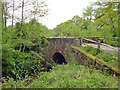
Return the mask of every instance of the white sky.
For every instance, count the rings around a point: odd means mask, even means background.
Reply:
[[[45,17],[42,21],[43,25],[47,26],[49,29],[52,29],[56,27],[56,25],[57,25],[70,19],[74,16],[77,15],[81,16],[83,11],[83,8],[85,8],[90,5],[91,2],[94,2],[98,0],[47,0],[48,9],[50,9],[50,15],[48,15],[46,19]]]

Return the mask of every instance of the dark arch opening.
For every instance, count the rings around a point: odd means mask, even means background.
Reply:
[[[67,64],[67,63],[63,55],[57,52],[52,56],[53,61],[58,64],[64,64],[62,63],[66,64]]]

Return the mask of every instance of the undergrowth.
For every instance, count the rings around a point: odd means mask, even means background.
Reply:
[[[44,72],[46,73],[41,73],[40,77],[34,80],[31,84],[27,86],[29,88],[34,87],[39,88],[43,87],[41,88],[98,88],[102,87],[117,88],[118,86],[118,82],[117,78],[111,76],[106,74],[107,73],[102,73],[102,71],[98,70],[91,69],[84,66],[73,63],[74,64],[61,65],[57,65],[50,73]]]
[[[71,62],[73,63],[69,63],[66,65],[58,65],[52,68],[54,69],[49,72],[41,72],[29,85],[25,84],[24,80],[20,81],[14,81],[13,79],[9,79],[6,83],[5,86],[3,83],[3,87],[8,88],[12,86],[14,88],[118,88],[118,78],[107,74],[108,73],[103,72],[99,70],[97,70],[80,65],[78,63],[74,62],[75,63]]]

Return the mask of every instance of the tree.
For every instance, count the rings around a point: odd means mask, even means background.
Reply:
[[[56,28],[54,28],[54,30],[56,34],[55,36],[67,37],[70,36],[80,36],[81,25],[83,22],[83,18],[77,15],[75,16],[71,19],[67,21],[56,26]]]
[[[111,32],[114,32],[115,28],[115,22],[117,21],[118,13],[118,3],[116,2],[105,1],[103,2],[96,2],[95,5],[99,7],[95,10],[94,15],[95,13],[94,17],[95,15],[95,22],[94,22],[97,26],[97,30],[98,30],[105,25],[109,26],[111,28]]]
[[[26,1],[28,0],[21,0],[15,7],[15,0],[13,0],[10,6],[13,8],[9,8],[7,8],[12,10],[12,12],[8,12],[11,10],[7,10],[7,14],[8,13],[13,17],[9,19],[13,19],[12,20],[11,26],[6,26],[7,25],[5,22],[5,28],[4,26],[2,33],[2,47],[3,45],[2,52],[3,52],[2,57],[3,57],[2,59],[3,63],[2,61],[3,69],[2,67],[3,76],[4,76],[8,75],[17,79],[23,77],[24,75],[28,75],[33,71],[41,70],[40,62],[43,60],[44,60],[40,51],[43,50],[43,41],[45,45],[47,42],[47,41],[44,36],[44,33],[46,33],[47,28],[41,24],[35,19],[33,19],[34,17],[30,20],[31,15],[30,17],[26,17],[29,16],[30,14],[27,8],[29,4],[32,5],[31,2]],[[7,4],[3,3],[3,9],[2,14],[3,12],[3,17],[4,23],[6,18],[6,23],[7,21],[7,16],[5,11],[6,11],[6,5]],[[34,51],[32,47],[37,45],[37,46],[40,49],[37,49],[37,52]],[[40,12],[34,14],[35,16],[35,18],[37,18],[37,14],[41,14]],[[19,21],[15,24],[15,28],[14,25],[13,26],[14,21]],[[29,18],[30,21],[26,23],[26,22]],[[6,31],[4,28],[8,29]],[[17,16],[14,14],[17,13]],[[25,14],[27,13],[27,15]],[[12,27],[12,31],[11,29]],[[8,7],[8,4],[7,6]],[[42,14],[43,15],[43,12]],[[37,53],[38,52],[40,53]]]
[[[13,8],[12,19],[12,28],[13,30],[13,26],[14,16],[14,9],[15,5],[14,4],[14,0],[13,1]]]
[[[88,30],[88,28],[91,23],[92,22],[88,20],[84,20],[84,21],[81,26],[81,30],[85,30],[84,29]]]
[[[22,38],[22,32],[24,19],[23,14],[24,16],[24,11],[23,13],[24,7],[24,0],[22,2],[22,14],[21,12],[22,15],[21,22],[20,35],[21,40]],[[19,51],[21,51],[22,44],[20,39],[20,46]]]
[[[9,2],[5,0],[4,0],[2,6],[3,4],[2,8],[3,6],[2,11],[3,22],[5,22],[3,24],[6,30],[7,30],[7,20],[10,16],[8,10],[9,6]]]
[[[77,25],[81,24],[83,22],[83,18],[77,15],[75,16],[73,16],[72,21]]]
[[[30,16],[34,18],[32,19],[39,19],[37,18],[42,17],[46,15],[47,15],[48,11],[49,10],[44,8],[48,5],[46,5],[44,0],[33,0],[31,6],[33,9],[29,9],[30,13]]]
[[[2,4],[3,4],[0,0],[0,7],[1,5],[0,10],[0,62],[2,62],[2,27],[3,29],[2,22]],[[1,67],[0,71],[2,71],[1,68],[2,70],[2,65],[0,63],[0,69]],[[2,74],[0,74],[0,79],[1,81]]]
[[[83,17],[86,18],[88,19],[86,20],[92,20],[93,13],[93,9],[90,5],[90,7],[88,7],[85,9],[84,10]]]

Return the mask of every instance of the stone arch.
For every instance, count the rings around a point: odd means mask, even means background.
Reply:
[[[58,64],[64,64],[62,63],[66,64],[67,64],[67,63],[64,56],[62,54],[58,52],[57,52],[53,54],[52,57],[53,61]]]

